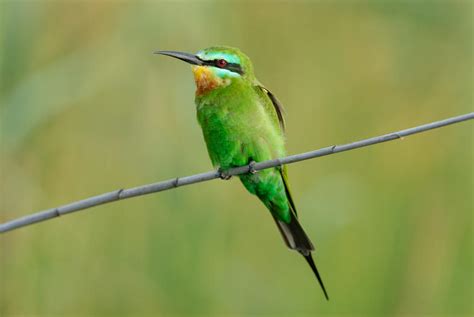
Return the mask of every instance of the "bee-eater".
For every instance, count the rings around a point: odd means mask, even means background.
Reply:
[[[205,48],[196,54],[173,51],[158,51],[154,53],[170,56],[191,64],[197,88],[195,98],[198,120],[202,130],[212,164],[222,171],[235,167],[277,158],[285,156],[283,107],[274,95],[258,81],[254,74],[252,63],[248,57],[238,49],[224,46]],[[269,210],[287,246],[291,249],[296,250],[304,257],[314,273],[327,300],[328,296],[311,254],[315,248],[298,221],[295,205],[290,192],[286,166],[262,170],[238,176],[249,192],[257,196]]]

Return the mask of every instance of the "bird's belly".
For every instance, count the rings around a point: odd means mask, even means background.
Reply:
[[[203,129],[210,157],[215,167],[220,167],[224,169],[245,165],[252,161],[257,162],[277,158],[276,151],[272,151],[266,138],[268,135],[262,130],[251,134],[244,130],[252,128],[244,125],[234,125],[225,120],[224,122],[215,122],[211,128]],[[258,196],[269,208],[273,204],[273,209],[280,210],[283,212],[287,212],[287,202],[284,188],[279,172],[277,168],[262,170],[255,174],[245,174],[238,176],[243,184],[249,192]]]

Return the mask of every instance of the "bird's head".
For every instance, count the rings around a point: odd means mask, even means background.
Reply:
[[[181,60],[193,65],[192,68],[197,88],[196,94],[201,95],[206,93],[215,89],[226,87],[237,81],[246,80],[254,81],[253,68],[250,59],[238,49],[224,46],[212,47],[202,50],[195,54],[173,51],[158,51],[154,53],[173,57]]]

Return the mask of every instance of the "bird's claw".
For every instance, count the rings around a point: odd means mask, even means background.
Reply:
[[[248,165],[249,169],[249,173],[252,174],[256,174],[258,172],[255,168],[256,161],[255,163],[255,161],[251,161]]]
[[[218,169],[219,178],[223,180],[230,180],[232,177],[232,175],[231,175],[226,171],[221,168]]]

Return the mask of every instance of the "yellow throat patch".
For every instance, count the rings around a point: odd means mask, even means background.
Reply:
[[[196,91],[196,95],[201,95],[216,88],[224,85],[228,85],[230,83],[230,79],[223,79],[214,74],[212,70],[207,67],[203,66],[192,66],[192,69],[197,89]]]

